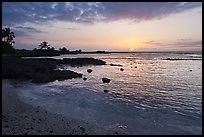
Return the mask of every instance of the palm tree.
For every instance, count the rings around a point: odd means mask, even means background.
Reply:
[[[14,32],[11,31],[9,27],[2,30],[2,43],[4,43],[13,46],[11,45],[15,43],[14,39],[15,37]]]
[[[4,28],[2,31],[2,53],[5,54],[15,53],[15,50],[12,45],[16,42],[14,40],[15,36],[13,32],[12,33],[9,27],[8,28]]]
[[[51,46],[47,44],[49,43],[47,41],[43,41],[39,46],[40,49],[46,49],[51,48],[48,46]]]

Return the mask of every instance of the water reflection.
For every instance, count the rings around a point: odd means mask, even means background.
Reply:
[[[61,81],[55,81],[47,84],[43,84],[30,90],[29,88],[25,88],[27,95],[30,92],[29,96],[41,96],[38,98],[36,97],[35,103],[47,106],[46,109],[57,111],[61,113],[91,122],[106,126],[111,126],[116,124],[127,125],[126,129],[131,133],[139,133],[144,134],[149,133],[154,134],[163,132],[167,134],[175,133],[182,134],[188,133],[193,134],[201,133],[202,125],[202,97],[202,72],[201,68],[202,62],[201,60],[181,60],[177,61],[161,60],[164,58],[197,58],[203,55],[199,56],[190,54],[175,54],[153,53],[149,54],[145,53],[138,53],[134,54],[130,54],[96,54],[66,55],[55,58],[76,57],[90,57],[102,59],[108,63],[106,64],[120,64],[124,67],[118,66],[112,66],[108,65],[96,66],[71,67],[67,65],[58,66],[58,69],[66,69],[75,71],[84,74],[82,75],[88,79],[85,81],[81,78],[72,79]],[[102,82],[103,77],[111,78],[111,82],[107,84]],[[92,69],[92,73],[87,73],[87,69]],[[105,89],[111,91],[108,93],[104,93]],[[125,70],[121,72],[120,67]],[[189,71],[191,68],[192,72]]]

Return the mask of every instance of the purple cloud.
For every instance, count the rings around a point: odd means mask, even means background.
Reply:
[[[168,44],[171,45],[176,45],[177,46],[186,48],[187,47],[198,47],[202,48],[202,40],[186,40],[182,41],[178,41],[172,44]]]
[[[74,30],[81,30],[81,28],[70,27],[68,28],[64,28],[64,29],[76,31]]]
[[[164,43],[161,43],[153,40],[144,42],[143,43],[148,45],[155,46],[159,48],[159,47],[164,48],[180,47],[181,48],[193,48],[191,47],[198,48],[202,48],[202,40],[185,39],[184,39],[179,39],[174,42],[168,44]]]
[[[47,32],[43,31],[37,29],[33,27],[21,26],[14,26],[16,27],[11,27],[12,31],[14,32],[15,36],[22,37],[22,36],[25,37],[29,37],[31,34],[36,33],[45,33]]]
[[[171,14],[175,14],[181,12],[198,7],[202,6],[202,2],[101,2],[94,2],[96,3],[90,2],[55,2],[2,2],[2,16],[3,20],[2,21],[3,25],[12,26],[10,25],[21,24],[28,22],[31,23],[46,23],[50,21],[57,20],[62,21],[82,23],[86,24],[90,24],[102,21],[106,22],[124,19],[128,19],[137,22],[148,20],[157,19],[163,18]]]

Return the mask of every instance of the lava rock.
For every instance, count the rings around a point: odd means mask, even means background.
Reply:
[[[87,72],[90,73],[92,72],[92,69],[87,69]]]
[[[112,64],[111,62],[110,66],[121,66],[122,68],[122,65],[118,64]]]
[[[102,78],[103,83],[109,83],[110,81],[110,79],[106,78]]]
[[[83,78],[84,81],[88,79],[87,78]]]

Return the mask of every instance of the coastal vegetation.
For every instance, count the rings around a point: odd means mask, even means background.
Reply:
[[[4,54],[8,53],[6,54],[11,54],[15,53],[15,49],[13,47],[14,42],[15,43],[14,39],[15,37],[14,32],[11,31],[9,27],[2,30],[2,53]]]
[[[78,54],[82,53],[82,50],[80,49],[71,51],[69,50],[65,47],[59,48],[59,50],[58,50],[53,47],[46,41],[41,42],[38,46],[38,48],[34,48],[33,50],[20,49],[16,49],[14,48],[15,38],[14,31],[13,33],[9,27],[7,28],[2,29],[2,54],[5,55],[15,56],[26,57],[30,57],[47,56],[59,56],[61,54]]]

